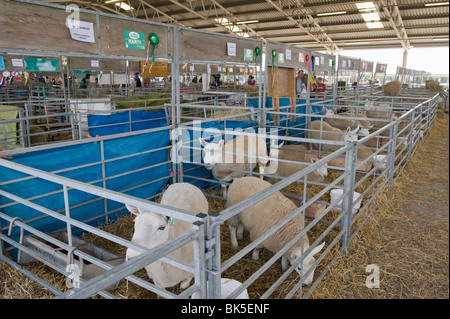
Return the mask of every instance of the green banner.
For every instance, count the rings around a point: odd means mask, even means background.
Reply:
[[[58,72],[59,70],[59,63],[58,59],[54,59],[32,58],[24,58],[24,63],[26,72],[27,71],[33,71],[54,72]]]
[[[145,34],[142,32],[124,30],[124,38],[125,48],[130,49],[145,50]]]

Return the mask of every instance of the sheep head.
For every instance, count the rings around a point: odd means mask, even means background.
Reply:
[[[224,143],[224,140],[220,140],[219,143],[210,143],[206,142],[203,138],[199,138],[199,140],[200,144],[204,147],[203,152],[203,161],[206,165],[207,170],[208,169],[212,169],[212,165],[213,166],[218,163],[222,163],[222,151]]]
[[[311,269],[316,260],[315,261],[314,255],[315,255],[321,251],[325,244],[325,242],[323,242],[323,243],[314,248],[303,260],[300,264],[295,270],[299,273],[300,277],[303,278],[307,272]],[[301,257],[301,248],[299,248],[291,254],[290,259],[291,264],[295,262],[295,260],[296,260]],[[312,271],[304,281],[303,284],[305,285],[309,285],[312,283],[314,276],[314,270],[312,270]]]

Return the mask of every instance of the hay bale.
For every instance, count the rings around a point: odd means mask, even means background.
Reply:
[[[395,80],[387,83],[384,85],[383,86],[383,91],[386,96],[398,96],[400,93],[402,89],[402,85],[400,81]]]
[[[440,83],[438,81],[430,79],[431,80],[426,80],[425,88],[428,89],[433,92],[443,92],[444,89],[442,84],[441,86]]]
[[[257,91],[257,87],[255,86],[253,86],[246,84],[243,85],[244,92],[255,92]]]

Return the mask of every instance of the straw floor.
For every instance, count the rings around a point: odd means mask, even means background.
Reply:
[[[445,118],[437,117],[430,134],[417,150],[400,177],[395,180],[393,187],[387,188],[380,193],[376,201],[376,209],[351,243],[347,254],[341,254],[310,297],[318,299],[371,298],[449,298],[449,120],[447,114]],[[48,291],[5,263],[0,263],[0,299],[35,298],[52,298],[53,294]],[[243,281],[273,255],[269,251],[261,250],[260,261],[253,261],[250,254],[226,271],[223,276]],[[138,287],[123,279],[118,287],[111,292],[121,298],[156,298],[155,294]],[[258,298],[261,294],[259,287],[267,289],[282,272],[278,261],[249,290],[250,298]],[[65,277],[41,265],[26,265],[59,289],[65,290]],[[117,222],[106,226],[106,230],[130,239],[132,235],[133,223],[133,216],[125,216]],[[372,264],[378,265],[380,277],[380,287],[371,289],[366,287],[366,281],[371,272],[366,272],[366,266]],[[270,298],[281,298],[292,286],[298,276],[295,272]],[[221,211],[224,206],[223,201],[209,199],[210,211]],[[222,245],[222,254],[225,260],[236,252],[229,245]],[[222,242],[229,243],[228,227],[224,226],[221,233]],[[100,246],[107,245],[102,238],[88,238]],[[119,254],[125,253],[121,247],[108,247],[107,248]],[[145,270],[141,270],[136,274],[146,280]],[[334,230],[324,239],[329,242],[335,234]],[[247,233],[240,247],[249,242]],[[178,287],[170,290],[178,294]],[[319,264],[316,274],[322,270]]]

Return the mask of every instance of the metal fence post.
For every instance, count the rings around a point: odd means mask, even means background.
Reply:
[[[407,156],[409,160],[411,157],[412,149],[412,145],[414,141],[415,122],[415,114],[416,110],[414,109],[411,113],[411,119],[410,126],[411,124],[410,130],[408,135],[407,144],[408,149],[407,152]]]
[[[351,231],[351,223],[353,204],[354,182],[355,179],[356,167],[357,149],[358,143],[354,142],[349,145],[351,146],[346,153],[345,160],[345,172],[349,174],[344,178],[344,186],[343,191],[344,197],[342,200],[342,212],[343,216],[341,220],[341,229],[346,229],[341,239],[341,247],[343,247],[344,251],[347,252],[349,246]]]
[[[215,212],[209,214],[209,221],[210,221],[208,234],[207,239],[206,247],[207,269],[207,293],[208,299],[221,299],[221,273],[219,272],[221,265],[220,266],[221,261],[220,256],[221,256],[220,247],[220,226],[223,222],[218,219],[221,213]]]
[[[195,293],[196,297],[203,299],[207,297],[206,293],[207,291],[206,265],[205,256],[205,241],[207,229],[207,214],[200,213],[196,216],[202,218],[202,221],[194,222],[194,227],[197,227],[199,231],[199,236],[194,242],[194,275],[195,283],[200,285],[200,290]]]
[[[394,123],[390,130],[390,138],[389,136],[390,144],[388,150],[388,156],[386,169],[386,173],[387,183],[390,185],[392,185],[394,173],[395,159],[396,155],[397,143],[397,138],[399,121],[396,117],[393,120]]]

